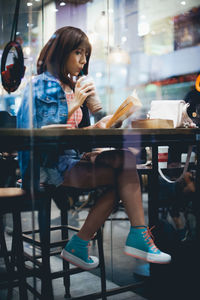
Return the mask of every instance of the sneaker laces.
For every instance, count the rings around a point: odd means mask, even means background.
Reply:
[[[158,249],[154,243],[154,237],[152,233],[152,229],[153,230],[155,226],[150,227],[152,228],[147,227],[147,228],[143,233],[143,237],[144,235],[145,240],[149,246],[150,246],[152,250],[156,252]]]
[[[88,259],[91,260],[91,257],[89,255],[89,247],[92,245],[90,244],[92,243],[88,242],[87,246],[88,250],[87,248],[88,254]]]
[[[88,258],[92,263],[93,261],[90,255],[89,254],[89,247],[91,246],[91,242],[88,242],[87,246],[88,250]]]

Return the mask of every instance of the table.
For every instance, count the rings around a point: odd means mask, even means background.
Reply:
[[[200,142],[200,129],[189,129],[185,128],[175,129],[63,129],[59,128],[51,129],[35,129],[31,130],[27,129],[12,129],[0,129],[0,136],[1,140],[0,147],[0,151],[11,149],[21,149],[30,148],[31,145],[43,148],[47,148],[53,144],[57,143],[61,146],[68,148],[72,147],[77,148],[87,144],[93,147],[115,147],[119,148],[124,147],[147,146],[151,146],[155,144],[160,145],[168,145],[178,143],[196,144]]]
[[[152,167],[150,179],[152,184],[149,186],[154,186],[158,185],[158,146],[163,145],[174,145],[178,144],[191,145],[195,145],[197,149],[197,163],[196,182],[199,183],[200,173],[200,129],[188,129],[184,128],[178,129],[63,129],[58,128],[54,129],[35,129],[31,130],[27,129],[0,129],[0,151],[5,152],[20,150],[28,150],[32,149],[32,151],[48,150],[52,147],[56,147],[61,149],[80,148],[84,150],[84,148],[109,147],[119,148],[136,147],[152,147]],[[153,188],[150,192],[149,203],[149,220],[150,226],[156,223],[158,216],[157,204],[158,194],[158,189]],[[197,238],[200,239],[200,204],[198,200],[200,193],[200,185],[196,184],[196,209],[197,231]]]
[[[197,163],[196,182],[199,183],[200,173],[200,129],[196,128],[156,129],[73,129],[56,128],[40,129],[12,129],[0,129],[0,151],[7,151],[31,149],[34,151],[37,150],[47,150],[51,147],[55,147],[59,149],[81,148],[82,150],[90,148],[101,147],[128,148],[126,147],[152,147],[152,174],[150,179],[155,187],[158,183],[158,146],[164,145],[173,146],[177,144],[190,145],[195,145],[197,148]],[[158,197],[158,190],[153,188],[150,192],[149,207],[149,219],[150,225],[155,224],[157,219],[157,210],[155,204]],[[200,239],[200,212],[197,216],[197,234]],[[196,184],[197,200],[200,193],[200,185]],[[200,211],[199,203],[197,201],[197,211]]]

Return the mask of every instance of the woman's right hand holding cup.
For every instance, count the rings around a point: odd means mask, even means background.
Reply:
[[[95,94],[95,87],[93,82],[91,81],[84,82],[84,78],[85,78],[84,76],[78,79],[75,87],[74,100],[77,106],[79,107],[83,104],[87,97]]]

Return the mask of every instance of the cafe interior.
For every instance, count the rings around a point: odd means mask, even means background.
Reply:
[[[194,0],[8,0],[0,0],[0,57],[1,73],[0,96],[0,299],[42,299],[46,300],[77,299],[149,300],[199,299],[199,278],[198,273],[200,262],[200,203],[200,133],[199,129],[200,119],[200,0]],[[136,159],[136,167],[138,175],[145,220],[152,239],[158,248],[172,257],[168,264],[155,263],[132,256],[124,254],[124,247],[130,227],[130,221],[124,203],[116,191],[114,208],[90,241],[89,254],[100,258],[96,268],[88,270],[75,266],[61,257],[62,250],[71,237],[79,232],[89,213],[107,188],[99,186],[94,189],[83,189],[70,187],[58,190],[56,180],[48,184],[41,183],[41,156],[49,152],[52,156],[65,149],[78,149],[83,152],[123,149],[131,151]],[[37,62],[40,52],[57,30],[66,26],[80,28],[88,37],[92,49],[88,73],[95,86],[95,92],[100,100],[100,110],[87,109],[89,123],[93,129],[73,128],[64,124],[48,123],[51,117],[43,115],[47,122],[41,124],[47,126],[35,126],[34,79],[37,75]],[[108,128],[99,128],[93,127],[102,118],[114,114],[120,106],[123,110],[116,123]],[[19,161],[21,152],[29,154],[28,187],[23,185],[23,176]],[[17,117],[24,100],[25,90],[27,95],[28,107],[21,121],[23,125],[19,125]],[[125,99],[132,99],[130,111],[124,111],[121,105]],[[119,182],[115,179],[114,190],[118,191]],[[93,175],[95,181],[95,169]]]

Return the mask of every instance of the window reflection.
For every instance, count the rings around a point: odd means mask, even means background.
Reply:
[[[189,90],[193,87],[200,68],[199,54],[200,32],[200,6],[198,1],[176,1],[176,6],[173,0],[165,1],[154,0],[150,2],[145,0],[123,0],[73,1],[29,1],[21,0],[20,15],[17,33],[17,40],[22,46],[25,59],[26,72],[20,86],[16,92],[9,94],[0,85],[0,110],[5,110],[14,115],[16,114],[24,88],[27,82],[36,72],[35,66],[38,54],[43,46],[55,30],[63,26],[69,25],[79,27],[86,32],[93,47],[89,74],[93,77],[103,105],[103,114],[112,113],[135,88],[143,104],[142,118],[146,114],[153,99],[183,99]],[[12,22],[14,15],[15,1],[9,1],[9,5],[6,1],[1,0],[0,16],[1,20],[0,57],[5,45],[9,40],[11,31]]]

